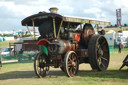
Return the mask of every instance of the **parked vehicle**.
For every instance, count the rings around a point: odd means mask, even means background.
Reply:
[[[37,46],[41,47],[40,48],[40,52],[35,56],[34,64],[34,68],[35,72],[38,77],[44,77],[48,74],[50,66],[52,66],[55,68],[61,68],[61,70],[65,72],[67,76],[71,77],[75,76],[78,72],[79,68],[79,64],[84,63],[88,63],[91,65],[92,69],[94,69],[98,71],[102,71],[107,69],[109,64],[109,57],[110,57],[109,53],[109,49],[108,44],[106,38],[102,35],[95,35],[95,32],[92,25],[90,24],[103,25],[110,25],[110,22],[107,21],[94,19],[81,17],[77,17],[61,15],[56,13],[57,12],[57,8],[50,8],[50,13],[43,12],[39,12],[39,13],[28,17],[23,20],[22,21],[22,25],[25,26],[33,26],[33,29],[36,27],[34,26],[38,27],[39,31],[41,36],[38,39]],[[81,28],[76,28],[79,26]],[[83,27],[82,25],[83,23]]]
[[[1,51],[1,56],[8,57],[6,56],[14,55],[14,48],[10,48],[9,47],[5,48],[5,49],[2,53]]]
[[[120,45],[118,44],[121,43],[125,46],[123,47],[127,47],[128,43],[127,45],[127,36],[120,36],[115,39],[116,45]]]

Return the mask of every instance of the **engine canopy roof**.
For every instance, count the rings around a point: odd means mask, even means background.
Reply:
[[[84,17],[80,17],[72,16],[62,15],[55,13],[50,13],[42,12],[38,12],[40,13],[29,16],[26,18],[22,20],[22,24],[24,27],[27,23],[28,26],[33,26],[32,23],[32,19],[35,23],[35,26],[38,26],[47,19],[51,19],[55,18],[56,21],[60,20],[59,21],[63,20],[64,23],[66,23],[70,22],[72,24],[78,24],[76,25],[83,23],[95,24],[102,25],[110,26],[111,25],[109,21],[102,20],[90,18]]]

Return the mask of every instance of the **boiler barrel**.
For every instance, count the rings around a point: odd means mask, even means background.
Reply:
[[[71,44],[71,42],[69,41],[63,40],[59,40],[58,43],[59,47],[58,54],[62,54],[67,52],[69,50],[75,50],[75,44]]]

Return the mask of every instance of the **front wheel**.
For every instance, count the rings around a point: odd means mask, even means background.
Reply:
[[[79,65],[79,61],[77,55],[74,51],[68,51],[65,56],[64,62],[64,66],[65,72],[68,77],[72,77],[76,75],[78,72]]]
[[[49,70],[49,66],[46,66],[46,60],[47,56],[43,53],[40,53],[35,56],[34,65],[34,70],[37,76],[40,78],[44,77],[48,74]]]

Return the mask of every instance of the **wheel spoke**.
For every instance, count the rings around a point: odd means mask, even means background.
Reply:
[[[45,60],[46,56],[45,58],[44,54],[38,54],[36,57],[36,59],[34,63],[36,64],[33,66],[37,66],[35,67],[34,68],[36,73],[38,77],[45,77],[49,70],[49,65],[48,67],[44,67],[47,65],[43,62],[46,62],[46,58]],[[36,70],[36,68],[37,68],[37,69]]]
[[[101,56],[102,59],[108,61],[106,58],[102,57]]]
[[[69,58],[69,61],[73,61],[72,60],[69,56],[68,60]]]
[[[77,67],[75,66],[73,68],[75,71]]]
[[[102,46],[107,42],[105,41],[101,43],[101,47]]]
[[[76,59],[75,61],[74,61],[76,65],[78,64]]]
[[[108,52],[108,50],[103,50],[104,52]]]
[[[72,66],[70,69],[70,74],[72,74]]]
[[[72,62],[71,57],[68,62],[68,66],[72,66]]]
[[[100,64],[101,62],[101,58],[99,56],[97,59]]]
[[[73,54],[71,54],[71,59],[73,62]]]
[[[100,50],[99,44],[98,43],[97,50],[97,51]]]
[[[106,67],[102,62],[101,65],[105,68]]]
[[[76,56],[74,56],[73,59],[74,62],[76,60]]]
[[[73,65],[71,63],[67,65],[70,67]]]
[[[74,51],[70,51],[69,54],[64,55],[66,56],[65,59],[64,63],[65,69],[66,74],[70,77],[72,77],[76,75],[78,70],[77,66],[78,68],[78,63],[77,56]]]
[[[73,72],[72,72],[74,75],[76,70],[73,66],[72,70],[73,68]]]
[[[94,35],[92,39],[91,38],[89,42],[88,49],[89,61],[92,68],[93,69],[97,69],[99,71],[106,70],[109,64],[109,55],[110,57],[109,53],[109,49],[107,41],[104,36],[98,35]]]

